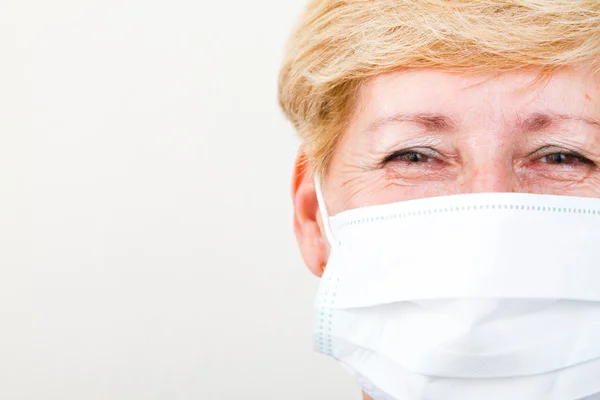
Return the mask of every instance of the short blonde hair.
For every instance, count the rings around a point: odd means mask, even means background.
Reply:
[[[301,136],[314,171],[324,174],[337,142],[353,109],[353,100],[361,83],[370,77],[403,68],[435,67],[464,72],[500,72],[533,66],[544,76],[563,66],[587,64],[594,68],[600,56],[600,0],[311,0],[292,37],[279,77],[279,102],[285,113]]]

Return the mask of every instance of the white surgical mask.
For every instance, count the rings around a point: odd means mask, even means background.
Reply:
[[[600,199],[509,193],[489,193],[446,196],[354,209],[328,217],[318,180],[317,190],[326,233],[331,246],[330,257],[317,295],[314,343],[316,350],[337,359],[355,378],[361,387],[376,400],[557,400],[600,399]]]

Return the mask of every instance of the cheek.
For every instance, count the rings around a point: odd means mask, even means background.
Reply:
[[[360,207],[385,204],[402,201],[461,193],[459,181],[455,179],[428,181],[412,181],[398,178],[393,171],[382,169],[373,171],[358,171],[331,177],[330,184],[330,194],[332,210],[335,213]]]
[[[526,162],[517,171],[520,182],[520,191],[528,193],[585,197],[600,197],[600,171],[596,164],[584,163],[579,162],[572,165],[552,165],[538,161]]]
[[[583,197],[587,197],[600,198],[600,177],[592,179],[587,181],[583,184],[578,187],[573,189],[569,195]]]
[[[546,177],[534,176],[530,176],[522,179],[521,184],[522,192],[528,193],[552,195],[573,196],[581,197],[600,198],[600,176],[592,175],[581,181],[558,180],[548,179]]]
[[[332,176],[331,182],[333,205],[336,213],[354,208],[372,205],[382,204],[389,202],[388,193],[389,183],[385,175],[384,171],[350,171]]]

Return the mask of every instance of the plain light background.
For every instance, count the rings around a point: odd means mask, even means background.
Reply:
[[[0,0],[0,305],[0,399],[216,399],[359,399],[359,391],[336,362],[312,352],[312,303],[318,282],[302,264],[292,231],[289,181],[298,141],[276,104],[276,82],[284,45],[305,0],[222,1],[190,0],[72,0],[40,1]]]

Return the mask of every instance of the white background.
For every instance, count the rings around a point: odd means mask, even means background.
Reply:
[[[192,0],[66,0],[46,1],[0,0],[0,259],[0,399],[359,399],[359,391],[334,361],[311,352],[312,304],[318,280],[303,266],[292,232],[289,181],[298,140],[276,104],[276,82],[284,45],[305,0],[220,1]]]

